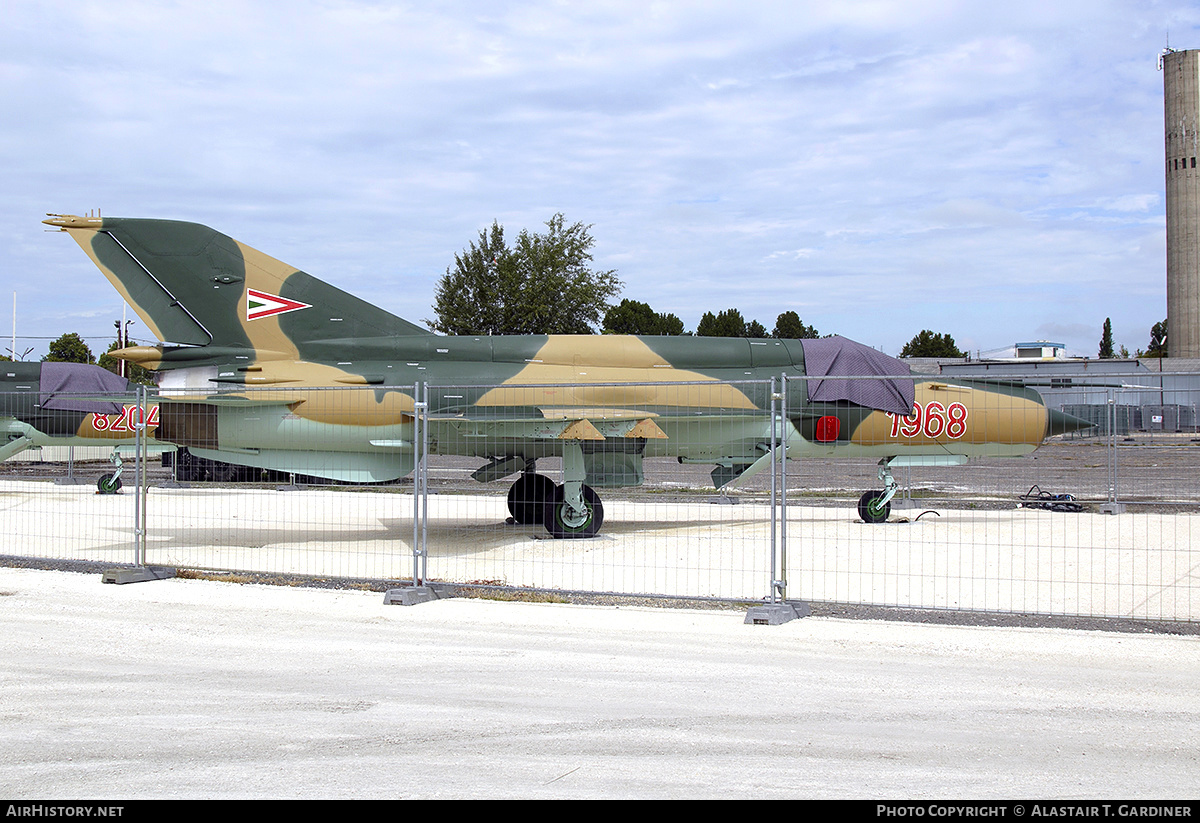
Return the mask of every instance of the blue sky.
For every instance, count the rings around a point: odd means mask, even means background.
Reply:
[[[1072,353],[1095,356],[1103,320],[1112,317],[1116,343],[1145,348],[1151,324],[1166,317],[1162,76],[1155,64],[1162,47],[1200,48],[1200,5],[1180,2],[839,2],[443,2],[292,2],[173,2],[82,1],[63,4],[13,2],[0,35],[0,152],[6,179],[0,190],[0,307],[17,295],[17,348],[39,358],[51,338],[75,330],[102,352],[122,311],[121,299],[71,240],[39,224],[46,211],[192,220],[212,227],[415,322],[429,317],[436,283],[459,252],[496,219],[511,233],[539,229],[555,212],[592,225],[596,266],[618,271],[626,296],[680,316],[691,330],[704,312],[734,308],[770,328],[779,312],[795,309],[805,322],[894,354],[922,328],[952,334],[962,348],[985,352],[1033,338],[1065,342]]]

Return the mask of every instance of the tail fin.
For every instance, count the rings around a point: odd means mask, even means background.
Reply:
[[[419,327],[203,225],[181,221],[52,215],[44,223],[60,227],[71,235],[158,338],[165,343],[253,350],[260,358],[303,357],[306,344],[333,339],[386,337],[430,333]]]

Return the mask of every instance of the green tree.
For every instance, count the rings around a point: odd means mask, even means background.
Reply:
[[[679,317],[672,313],[663,314],[659,312],[660,324],[659,335],[676,336],[681,336],[687,334],[683,322]]]
[[[1150,340],[1149,344],[1144,356],[1150,358],[1162,358],[1168,356],[1167,346],[1168,320],[1164,320],[1154,324],[1151,329]]]
[[[604,333],[640,335],[682,335],[684,331],[683,322],[675,315],[656,312],[646,303],[623,298],[621,303],[608,309],[603,320]]]
[[[1098,356],[1103,359],[1110,359],[1114,357],[1114,347],[1112,333],[1111,318],[1106,318],[1103,327]]]
[[[432,330],[448,334],[592,334],[622,285],[613,270],[599,271],[591,269],[593,240],[589,226],[579,222],[567,226],[561,212],[545,223],[549,231],[539,234],[522,230],[511,249],[505,240],[503,227],[494,221],[490,231],[480,231],[479,241],[455,256],[455,264],[439,282],[435,294],[435,321],[426,321]]]
[[[698,336],[715,337],[746,337],[746,324],[741,314],[737,309],[731,308],[714,315],[710,312],[706,312],[702,317],[695,332]]]
[[[65,333],[49,345],[48,354],[43,358],[43,362],[70,362],[92,364],[94,360],[92,353],[88,347],[77,333]]]
[[[702,317],[696,331],[696,336],[747,338],[765,338],[770,337],[765,327],[756,320],[746,321],[738,309],[731,308],[714,315],[710,312],[706,312]]]
[[[932,357],[961,358],[965,355],[957,347],[952,337],[948,334],[934,333],[930,330],[922,330],[904,346],[900,353],[900,357]]]
[[[778,315],[773,332],[771,336],[777,339],[814,339],[819,337],[819,333],[814,326],[805,325],[795,311],[788,311]]]

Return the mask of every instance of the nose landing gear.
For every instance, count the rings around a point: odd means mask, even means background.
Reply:
[[[890,464],[885,460],[880,462],[878,477],[884,485],[883,491],[868,491],[861,496],[858,505],[858,514],[864,523],[873,524],[883,523],[887,520],[891,509],[890,502],[898,490],[898,485],[891,473]]]

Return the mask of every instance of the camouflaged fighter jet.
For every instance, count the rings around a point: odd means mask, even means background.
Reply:
[[[113,493],[122,487],[122,450],[132,451],[136,437],[135,425],[141,418],[135,399],[136,385],[96,365],[50,362],[0,362],[0,462],[29,448],[53,446],[112,446],[111,459],[117,469],[100,477],[96,485],[102,493]],[[158,421],[158,407],[150,406],[146,415],[147,444],[154,443],[153,433]],[[161,444],[155,444],[154,451],[163,451]]]
[[[858,511],[866,523],[886,520],[897,485],[890,472],[897,465],[959,465],[971,457],[1026,454],[1047,436],[1087,425],[1046,407],[1033,389],[975,381],[915,378],[902,362],[843,338],[800,341],[681,337],[587,336],[438,336],[205,226],[179,221],[50,215],[45,222],[71,235],[163,344],[118,350],[111,354],[160,372],[160,437],[204,458],[356,482],[389,481],[409,474],[414,466],[414,421],[418,384],[426,385],[431,453],[477,456],[488,461],[472,475],[483,482],[519,474],[508,494],[509,511],[518,523],[542,523],[554,537],[588,537],[600,531],[604,509],[595,488],[638,485],[647,455],[714,464],[713,481],[718,489],[769,465],[771,391],[766,379],[787,375],[785,435],[790,457],[880,457],[883,490],[864,493]],[[562,484],[536,472],[537,459],[562,457]],[[334,392],[330,387],[363,387],[362,391]],[[868,380],[839,379],[847,375],[872,375]]]

